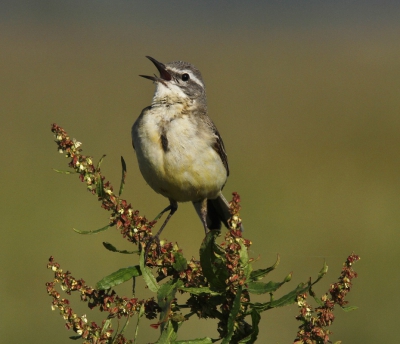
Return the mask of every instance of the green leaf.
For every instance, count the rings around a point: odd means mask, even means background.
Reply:
[[[157,293],[158,304],[161,309],[160,316],[159,318],[161,322],[168,317],[171,309],[171,303],[175,297],[177,291],[183,284],[183,280],[173,279],[162,285],[159,289]],[[165,323],[161,323],[161,329],[163,330]]]
[[[349,312],[357,309],[360,307],[354,306],[343,306],[345,307],[341,307],[345,312]]]
[[[326,262],[325,260],[322,268],[319,272],[317,279],[311,284],[313,285],[315,284],[325,276],[328,270],[328,264],[327,266]]]
[[[78,335],[76,336],[70,336],[69,339],[73,340],[77,340],[82,338],[82,335]]]
[[[259,312],[262,312],[273,308],[280,307],[292,304],[296,302],[296,297],[300,294],[305,292],[309,289],[310,285],[309,283],[305,284],[301,283],[294,290],[287,294],[276,300],[272,300],[268,302],[262,303],[246,303],[253,311],[253,309]],[[251,312],[246,312],[246,314],[251,314]]]
[[[96,170],[99,171],[100,169],[100,167],[103,161],[106,156],[105,154],[103,155],[102,156],[99,161],[97,165],[97,166]]]
[[[174,314],[169,320],[169,316],[171,311],[171,304],[175,297],[177,290],[183,285],[183,281],[178,279],[172,279],[162,285],[159,289],[157,294],[158,304],[161,309],[159,319],[159,323],[161,326],[161,334],[159,338],[156,343],[162,344],[166,343],[170,343],[175,341],[177,337],[177,332],[179,328],[183,323],[184,317],[180,314]]]
[[[156,292],[158,291],[160,287],[157,282],[156,279],[152,273],[151,269],[146,266],[144,262],[144,257],[145,249],[142,249],[140,256],[139,263],[140,269],[142,273],[145,282],[148,287],[152,292]]]
[[[82,231],[75,228],[73,228],[74,231],[79,234],[85,234],[83,235],[92,234],[96,234],[106,230],[110,227],[111,227],[111,224],[109,224],[104,227],[96,230],[88,231]]]
[[[273,282],[271,281],[267,283],[259,282],[250,282],[247,284],[248,288],[247,288],[250,293],[257,294],[261,294],[270,293],[275,291],[282,286],[285,282]]]
[[[234,328],[236,317],[240,309],[241,301],[241,296],[242,288],[241,286],[237,289],[235,298],[232,305],[231,310],[229,314],[227,326],[227,333],[221,344],[229,344],[232,337],[234,333]]]
[[[249,344],[253,344],[257,339],[259,332],[259,328],[258,326],[261,319],[261,317],[259,313],[254,309],[253,309],[251,313],[252,323],[252,327],[253,331],[250,335],[243,339],[239,341],[240,344],[245,343]]]
[[[78,172],[75,171],[69,171],[63,170],[53,169],[55,172],[63,174],[74,174]],[[81,336],[78,337],[81,338]]]
[[[127,174],[126,164],[123,157],[121,156],[122,174],[120,186],[119,191],[119,197],[122,194],[125,183],[126,174]]]
[[[138,333],[139,327],[139,323],[141,318],[145,313],[145,308],[144,303],[142,303],[138,314],[137,323],[136,325],[134,339],[134,343],[136,343],[136,341]]]
[[[103,328],[102,326],[101,334],[104,334],[110,327],[111,329],[112,323],[112,319],[107,319],[104,323]]]
[[[114,336],[114,340],[118,334],[123,334],[127,328],[130,320],[130,317],[127,317],[124,325],[119,333],[118,332],[117,330],[115,334]]]
[[[195,295],[206,294],[210,294],[208,295],[213,296],[222,295],[220,294],[222,293],[213,291],[208,287],[201,287],[197,288],[193,287],[180,287],[179,290]]]
[[[324,303],[321,299],[321,298],[316,297],[315,293],[314,292],[310,286],[309,291],[310,296],[312,296],[315,301],[320,307],[324,307],[325,304]]]
[[[138,266],[134,266],[126,268],[122,268],[115,272],[105,277],[98,282],[97,281],[96,287],[97,289],[104,290],[108,289],[114,286],[118,285],[127,281],[134,277],[140,276],[142,274],[139,266],[137,265]]]
[[[182,322],[186,320],[186,318],[182,313],[178,313],[176,312],[172,314],[170,318],[173,321],[178,323]]]
[[[284,284],[290,281],[292,276],[291,272],[282,282],[275,282],[271,281],[267,283],[261,282],[248,282],[247,284],[248,288],[247,288],[250,293],[258,294],[271,293],[275,291],[281,287]]]
[[[306,284],[300,283],[294,290],[278,299],[270,302],[270,307],[273,308],[280,307],[292,304],[296,302],[296,298],[298,295],[303,293],[307,291],[310,287],[309,283]]]
[[[317,279],[310,285],[309,291],[310,297],[311,295],[319,306],[324,307],[325,303],[318,297],[316,297],[316,295],[312,289],[311,287],[314,285],[323,278],[326,274],[328,270],[328,266],[326,263],[326,261],[325,260],[322,269],[319,271]]]
[[[155,344],[165,344],[173,342],[177,337],[177,331],[180,326],[183,323],[177,324],[177,323],[170,320],[164,325],[164,327],[159,338]]]
[[[207,337],[203,338],[202,338],[190,340],[185,340],[175,341],[171,343],[173,344],[212,344],[213,342],[213,340],[211,338]]]
[[[275,263],[272,266],[265,269],[259,269],[251,272],[250,277],[250,281],[256,281],[260,280],[264,277],[270,272],[274,270],[279,264],[280,260],[280,256],[278,255],[277,254],[277,259]]]
[[[255,310],[253,309],[251,314],[252,322],[253,332],[251,336],[251,340],[250,343],[251,343],[255,342],[258,336],[259,332],[259,328],[258,326],[261,319],[261,317],[259,313]]]
[[[96,193],[98,197],[102,198],[104,194],[104,190],[103,181],[101,175],[98,173],[95,174],[95,179]]]
[[[241,247],[239,251],[240,263],[241,268],[244,272],[246,277],[246,280],[248,280],[251,274],[252,268],[251,264],[249,264],[248,250],[244,243],[244,239],[240,239],[240,247]]]
[[[103,242],[103,246],[108,250],[114,252],[125,254],[135,254],[140,252],[138,251],[134,251],[120,250],[116,249],[113,245],[107,242]]]
[[[187,261],[182,254],[183,253],[177,252],[175,252],[174,255],[175,260],[173,264],[172,265],[175,270],[179,272],[183,271],[187,269]]]
[[[210,231],[206,236],[203,241],[200,248],[200,261],[203,273],[212,288],[218,290],[224,290],[226,287],[225,281],[228,277],[228,273],[226,267],[222,258],[221,258],[224,252],[215,242],[215,238],[217,234],[215,231]]]

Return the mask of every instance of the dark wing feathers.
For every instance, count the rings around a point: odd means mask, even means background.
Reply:
[[[218,153],[220,157],[227,172],[227,176],[229,176],[229,171],[228,158],[225,149],[223,141],[217,129],[214,126],[214,133],[216,137],[216,139],[213,145],[213,149]]]
[[[228,177],[229,175],[229,170],[228,159],[224,145],[223,141],[215,125],[207,114],[203,114],[203,122],[212,132],[214,134],[215,140],[212,145],[212,148],[217,152],[221,159],[226,170],[227,174]]]

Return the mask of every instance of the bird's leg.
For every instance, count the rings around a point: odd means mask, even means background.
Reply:
[[[155,217],[153,221],[157,221],[161,218],[164,213],[172,209],[171,206],[171,204],[164,209]]]
[[[160,251],[160,242],[159,237],[169,220],[176,211],[178,209],[178,205],[176,201],[170,199],[170,205],[163,210],[160,214],[159,213],[155,219],[156,220],[158,220],[166,211],[170,210],[170,211],[166,219],[159,230],[155,236],[151,238],[147,244],[145,254],[145,261],[147,260],[148,254],[150,248],[152,243],[155,241],[157,245],[157,250]]]
[[[205,232],[205,234],[206,236],[208,232],[207,221],[207,199],[204,199],[201,203],[201,207],[200,214],[201,220],[203,224]]]
[[[209,230],[207,223],[208,209],[208,204],[207,199],[205,199],[198,201],[194,201],[192,202],[199,217],[203,225],[205,232],[206,236]]]
[[[178,209],[178,205],[176,201],[170,200],[170,205],[166,208],[164,209],[162,213],[166,212],[166,211],[170,210],[170,212],[167,217],[163,224],[157,233],[155,237],[159,237],[159,236],[168,222],[171,217],[176,211]]]

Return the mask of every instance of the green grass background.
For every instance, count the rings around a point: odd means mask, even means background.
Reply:
[[[231,174],[223,193],[238,191],[242,197],[242,213],[246,237],[253,241],[250,254],[260,258],[255,267],[266,267],[273,263],[278,252],[282,263],[269,277],[280,281],[292,270],[293,278],[286,291],[310,277],[315,278],[325,258],[329,266],[329,273],[315,290],[323,294],[340,273],[342,262],[353,250],[363,258],[355,267],[360,274],[348,299],[360,309],[346,314],[338,309],[332,339],[348,343],[393,343],[397,341],[398,286],[400,201],[399,161],[400,131],[400,74],[399,5],[390,1],[337,2],[319,1],[186,2],[102,1],[0,1],[0,10],[1,216],[0,264],[1,336],[6,343],[70,343],[63,319],[51,310],[44,284],[53,276],[45,267],[50,254],[75,276],[93,285],[102,277],[122,267],[136,264],[138,258],[107,252],[100,243],[108,240],[119,248],[131,249],[114,228],[96,236],[78,236],[71,227],[89,231],[106,225],[108,216],[76,177],[56,174],[51,168],[66,169],[67,160],[57,152],[50,126],[53,121],[64,127],[70,135],[83,143],[84,153],[99,158],[104,152],[103,172],[116,187],[120,183],[120,155],[125,157],[128,169],[125,198],[150,219],[167,205],[167,201],[152,191],[142,180],[130,142],[130,127],[143,108],[150,103],[155,86],[137,76],[157,71],[144,55],[166,62],[180,59],[191,62],[201,70],[207,86],[209,111],[223,138],[228,152]],[[203,236],[202,226],[190,204],[182,204],[162,236],[178,242],[188,258],[196,256]],[[259,343],[291,343],[297,331],[296,305],[263,313]],[[214,321],[193,319],[182,326],[179,339],[217,335]],[[154,341],[159,333],[143,320],[139,333],[139,344]],[[72,305],[76,311],[96,321],[103,316],[84,308],[74,296]],[[120,294],[129,294],[129,285],[118,288]],[[139,285],[137,297],[149,297]]]

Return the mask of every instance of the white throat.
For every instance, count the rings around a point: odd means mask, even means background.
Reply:
[[[169,82],[165,84],[162,82],[157,82],[156,90],[155,91],[152,102],[152,105],[189,105],[192,101],[188,96],[188,95],[183,92],[181,88],[174,84]]]

